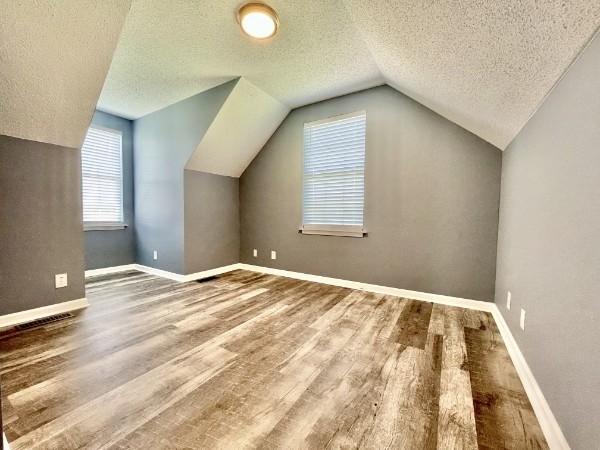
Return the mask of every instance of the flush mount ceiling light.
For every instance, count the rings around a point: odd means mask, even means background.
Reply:
[[[266,39],[275,35],[279,26],[279,20],[275,11],[270,7],[261,3],[249,3],[242,6],[238,12],[238,22],[246,35],[258,39]]]

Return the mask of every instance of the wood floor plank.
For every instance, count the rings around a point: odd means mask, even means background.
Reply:
[[[441,450],[460,449],[477,449],[478,445],[471,387],[463,325],[463,309],[445,306],[444,331],[440,383],[438,427],[438,443],[437,448]]]
[[[435,304],[432,307],[432,309],[428,331],[428,334],[444,335],[445,325],[445,305]]]
[[[365,448],[437,449],[548,448],[491,314],[482,312],[240,270],[199,282],[180,283],[137,272],[94,277],[86,283],[90,308],[67,320],[36,329],[0,336],[3,427],[13,449],[234,449],[251,448],[280,449]]]
[[[427,337],[433,304],[414,300],[409,300],[407,304],[404,308],[397,322],[397,330],[394,336],[394,340],[400,344],[417,348],[424,349]]]
[[[547,443],[537,424],[534,412],[524,391],[515,369],[510,363],[510,357],[504,345],[500,342],[490,342],[484,330],[465,328],[465,335],[471,380],[478,439],[479,449],[492,449],[496,448],[511,449],[531,448],[540,449],[547,449]],[[505,432],[511,430],[510,434]]]

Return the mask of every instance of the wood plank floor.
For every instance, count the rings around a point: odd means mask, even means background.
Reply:
[[[137,272],[90,279],[86,285],[90,308],[68,320],[0,338],[3,427],[12,449],[183,449],[254,448],[309,449],[334,448],[408,449],[542,449],[548,447],[491,314],[245,271],[237,271],[203,282],[180,283]]]

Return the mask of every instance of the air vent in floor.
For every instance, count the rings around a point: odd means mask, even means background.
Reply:
[[[18,330],[28,330],[34,328],[40,327],[45,325],[63,320],[73,317],[73,314],[69,313],[61,313],[63,314],[58,314],[29,322],[17,325],[14,328]]]
[[[216,276],[208,276],[210,277],[203,278],[196,280],[196,282],[201,283],[211,281],[218,279],[218,277]]]

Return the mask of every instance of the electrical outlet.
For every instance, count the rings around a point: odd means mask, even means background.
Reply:
[[[157,260],[158,258],[158,254],[157,250],[154,250],[153,253],[153,260]]]
[[[507,294],[506,308],[509,310],[511,309],[511,293],[509,290]]]
[[[276,251],[272,250],[271,253],[271,258],[272,260],[276,260],[277,258],[277,256]]]
[[[253,256],[256,258],[258,255],[258,251],[257,249],[253,249]]]
[[[68,278],[67,273],[62,273],[64,274],[56,274],[55,277],[55,288],[63,288],[68,286]]]
[[[526,311],[523,309],[521,309],[520,320],[520,327],[523,331],[525,328],[525,321]]]

